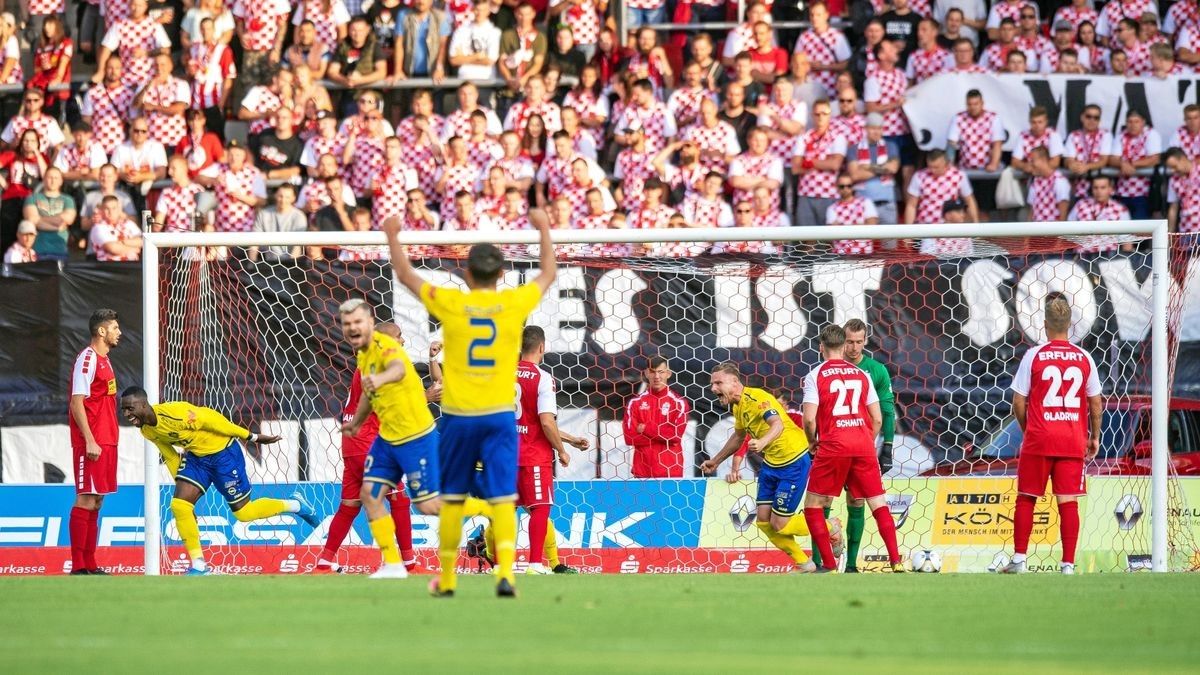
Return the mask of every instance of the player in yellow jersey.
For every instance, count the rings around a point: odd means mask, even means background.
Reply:
[[[763,389],[746,387],[736,364],[723,362],[711,374],[711,385],[720,402],[731,407],[735,422],[734,432],[716,456],[702,463],[701,470],[706,474],[712,474],[721,463],[741,447],[747,435],[751,436],[749,451],[762,453],[764,463],[758,478],[757,512],[756,525],[776,547],[788,554],[796,564],[795,572],[808,573],[818,571],[816,566],[795,540],[795,536],[805,536],[810,533],[802,513],[798,515],[812,463],[807,438],[774,396]],[[831,522],[831,538],[840,542],[840,523]]]
[[[444,378],[440,448],[442,501],[439,528],[441,575],[433,580],[430,591],[437,597],[453,594],[457,580],[455,569],[462,533],[463,502],[472,491],[492,504],[497,564],[497,596],[515,597],[513,565],[515,555],[518,440],[513,396],[524,322],[556,277],[557,265],[546,213],[536,208],[527,216],[540,235],[540,271],[533,281],[513,289],[496,290],[505,261],[500,250],[492,244],[474,244],[468,254],[466,276],[468,291],[428,284],[414,269],[399,238],[401,223],[396,217],[384,220],[394,271],[399,282],[420,298],[431,314],[443,324]],[[479,461],[484,465],[477,482],[474,468]]]
[[[238,521],[246,522],[292,512],[314,528],[321,522],[299,492],[290,499],[251,498],[251,486],[245,463],[242,440],[264,445],[276,443],[281,437],[255,433],[233,423],[217,411],[182,401],[149,404],[146,392],[139,387],[129,387],[122,392],[120,405],[123,415],[140,430],[143,437],[155,444],[175,481],[175,491],[170,504],[180,536],[191,560],[188,576],[208,574],[193,506],[211,485],[216,484]]]
[[[388,493],[404,478],[411,501],[422,514],[434,515],[440,510],[439,485],[438,431],[427,404],[425,389],[409,358],[398,340],[375,329],[373,309],[362,299],[352,299],[343,303],[339,309],[343,335],[356,352],[363,395],[351,421],[342,426],[343,434],[351,438],[357,435],[372,410],[379,421],[379,432],[372,444],[365,465],[361,498],[367,512],[370,529],[384,559],[383,565],[370,578],[406,578],[408,574],[395,539],[395,525],[385,505]]]

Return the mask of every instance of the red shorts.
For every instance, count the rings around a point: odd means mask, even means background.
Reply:
[[[89,460],[86,456],[85,448],[81,446],[77,447],[73,445],[72,449],[73,459],[73,470],[77,494],[107,495],[117,491],[117,466],[118,462],[116,445],[101,445],[101,456],[96,460]]]
[[[531,507],[553,504],[553,464],[530,466],[518,466],[517,489],[518,495],[516,503],[518,506]]]
[[[814,461],[810,474],[807,493],[830,497],[839,497],[844,486],[851,497],[855,499],[868,499],[886,494],[882,481],[879,463],[876,456],[830,457],[818,454]]]
[[[366,459],[367,455],[352,455],[343,457],[344,464],[341,499],[346,500],[356,500],[360,499]]]
[[[1029,454],[1023,454],[1019,457],[1017,472],[1017,493],[1035,497],[1040,497],[1044,495],[1048,478],[1052,482],[1053,494],[1057,496],[1079,496],[1086,495],[1086,479],[1084,473],[1084,459],[1077,457],[1057,457]]]

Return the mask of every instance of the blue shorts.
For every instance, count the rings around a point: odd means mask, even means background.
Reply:
[[[461,501],[471,494],[492,502],[516,500],[517,484],[518,440],[515,415],[512,411],[479,416],[459,416],[443,413],[441,424],[440,456],[442,476],[441,489],[444,497],[451,501]],[[481,471],[476,471],[476,463],[482,463]]]
[[[405,480],[408,494],[413,502],[418,503],[439,496],[440,466],[437,456],[439,437],[436,427],[429,434],[394,446],[379,435],[372,444],[365,464],[363,482],[384,484],[394,488],[398,487],[401,479]]]
[[[917,162],[918,154],[916,145],[911,134],[902,134],[904,135],[885,136],[884,139],[890,157],[898,157],[901,161],[901,166],[915,166]]]
[[[195,484],[203,493],[211,485],[215,484],[227,502],[232,504],[249,497],[251,491],[251,487],[241,443],[233,439],[226,448],[211,455],[200,456],[184,453],[175,479]]]
[[[784,467],[774,467],[764,464],[759,472],[758,481],[758,492],[756,501],[757,505],[771,505],[773,513],[782,516],[791,516],[798,512],[802,498],[805,492],[812,463],[812,457],[807,453]]]
[[[641,25],[659,24],[664,23],[666,15],[666,2],[655,9],[646,9],[626,8],[627,32],[633,32]]]

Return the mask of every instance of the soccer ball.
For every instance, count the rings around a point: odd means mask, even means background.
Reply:
[[[942,559],[940,553],[930,550],[914,550],[910,555],[910,565],[913,572],[926,573],[933,573],[940,572],[942,565]]]

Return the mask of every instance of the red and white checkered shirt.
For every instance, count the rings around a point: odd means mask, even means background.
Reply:
[[[615,210],[615,202],[606,188],[591,182],[587,185],[580,185],[571,180],[564,188],[562,194],[571,204],[574,218],[578,219],[587,214],[589,210],[587,203],[587,193],[593,189],[598,189],[601,193],[605,206],[606,211]]]
[[[1082,129],[1078,129],[1070,134],[1064,146],[1063,159],[1073,159],[1086,163],[1097,162],[1103,157],[1113,154],[1113,139],[1111,133],[1101,128],[1089,134]],[[1076,197],[1087,196],[1089,186],[1087,178],[1076,179],[1074,193]]]
[[[384,164],[384,154],[385,138],[366,135],[359,135],[355,142],[353,154],[353,162],[349,167],[350,172],[349,183],[356,196],[362,198],[372,194],[371,180],[378,175]]]
[[[1029,130],[1022,131],[1019,135],[1017,142],[1012,154],[1014,159],[1025,160],[1033,149],[1037,147],[1046,147],[1051,158],[1061,156],[1064,151],[1064,144],[1056,129],[1049,127],[1041,136],[1033,136]]]
[[[468,161],[481,167],[488,166],[494,161],[503,156],[503,151],[501,145],[496,141],[490,138],[485,137],[482,141],[472,141],[468,140]]]
[[[31,16],[42,16],[54,14],[63,14],[65,11],[65,0],[29,0],[28,7],[28,11]]]
[[[81,114],[86,117],[90,117],[95,140],[103,147],[106,153],[111,155],[117,146],[126,140],[124,125],[131,117],[132,103],[136,93],[133,88],[123,83],[109,89],[102,83],[90,88],[84,97]]]
[[[868,102],[886,105],[898,102],[904,97],[907,91],[908,83],[905,73],[897,67],[889,71],[877,70],[875,74],[867,79],[864,88],[864,100]],[[900,108],[887,111],[884,116],[883,132],[885,136],[903,135],[909,133],[909,127],[906,117]]]
[[[455,194],[462,189],[474,194],[480,175],[480,170],[478,165],[469,162],[465,164],[453,165],[444,165],[438,174],[438,180],[445,178],[444,188],[441,194],[440,214],[445,221],[456,217]]]
[[[703,151],[713,151],[729,157],[736,156],[741,150],[736,131],[731,124],[723,120],[718,120],[716,125],[708,127],[699,122],[684,129],[683,134],[683,139],[694,143]],[[707,156],[702,153],[699,162],[707,170],[715,170],[724,173],[728,173],[728,164],[720,158]]]
[[[109,29],[118,22],[128,18],[131,12],[130,3],[126,0],[99,0],[99,13],[105,20],[105,30]],[[89,0],[89,4],[93,4]]]
[[[678,126],[682,120],[695,120],[698,124],[700,112],[700,102],[707,98],[718,104],[716,93],[702,87],[690,88],[680,87],[673,91],[666,104],[668,109],[674,117]]]
[[[31,128],[37,131],[39,138],[39,150],[44,154],[48,154],[52,146],[57,147],[65,142],[65,137],[56,119],[48,114],[42,114],[35,120],[23,115],[17,115],[10,119],[0,136],[5,142],[15,146],[19,146],[21,136],[26,130]]]
[[[1069,202],[1071,197],[1069,181],[1060,172],[1054,172],[1047,176],[1034,176],[1029,179],[1027,203],[1031,206],[1030,219],[1034,222],[1052,222],[1061,220],[1058,205],[1063,202]]]
[[[1118,45],[1127,56],[1127,77],[1142,77],[1150,74],[1152,70],[1152,65],[1150,55],[1150,44],[1137,39],[1131,47],[1123,44]]]
[[[607,97],[603,96],[598,97],[587,91],[581,93],[571,90],[564,99],[564,105],[574,108],[581,120],[594,118],[607,119],[610,113],[610,107]],[[604,133],[603,128],[585,128],[586,132],[592,136],[597,148],[603,147]]]
[[[747,152],[737,156],[730,164],[729,178],[745,176],[763,177],[783,183],[785,175],[783,161],[767,152],[758,156]],[[753,196],[753,190],[735,189],[733,201],[735,204],[744,200],[751,200]],[[775,209],[780,208],[780,199],[779,190],[772,190],[771,195],[771,206]],[[797,148],[801,147],[798,140]]]
[[[101,146],[93,140],[86,148],[82,149],[73,143],[65,145],[61,148],[55,158],[54,166],[65,172],[97,169],[108,162],[108,157]]]
[[[1130,220],[1130,215],[1128,209],[1115,199],[1110,199],[1103,204],[1091,198],[1087,197],[1079,200],[1071,210],[1068,217],[1070,221],[1080,222],[1103,221],[1115,221]],[[1119,245],[1111,235],[1088,235],[1080,238],[1079,247],[1080,252],[1097,252],[1114,251],[1118,249]]]
[[[539,183],[545,183],[547,187],[547,197],[552,200],[564,190],[566,185],[571,182],[571,167],[574,161],[581,155],[573,154],[565,157],[556,155],[547,156],[537,171],[536,178]],[[588,161],[589,167],[597,180],[603,177],[603,172],[593,168],[592,162]]]
[[[776,119],[760,113],[758,122],[760,126],[775,130],[787,137],[772,137],[769,143],[768,151],[787,163],[794,154],[795,136],[789,136],[780,128]],[[779,118],[798,122],[803,126],[807,124],[807,107],[803,101],[794,100],[784,105],[773,102],[760,103],[759,107],[760,111],[769,109],[774,111]]]
[[[1056,52],[1053,42],[1040,33],[1030,38],[1019,36],[1014,40],[1014,44],[1026,55],[1027,72],[1040,72],[1042,68],[1040,59],[1045,52]]]
[[[217,232],[249,232],[253,230],[256,212],[256,208],[232,196],[229,191],[234,188],[240,193],[253,195],[263,199],[267,198],[264,176],[260,170],[248,163],[239,171],[233,172],[228,165],[222,165],[219,179],[214,184],[217,201],[215,228]]]
[[[1184,151],[1188,158],[1194,160],[1200,156],[1200,133],[1192,134],[1187,130],[1186,126],[1181,126],[1176,131],[1169,142],[1168,147],[1179,147]]]
[[[387,218],[395,216],[402,217],[407,203],[407,192],[418,187],[418,179],[416,171],[402,164],[391,166],[382,166],[376,175],[377,183],[373,189],[373,198],[371,207],[373,228],[379,229]]]
[[[1120,143],[1120,155],[1123,161],[1133,162],[1162,152],[1161,139],[1151,126],[1146,126],[1138,136],[1132,136],[1126,131],[1115,139]],[[1115,194],[1120,197],[1137,197],[1149,195],[1150,179],[1143,176],[1119,177]]]
[[[931,50],[917,49],[909,57],[906,69],[906,76],[917,84],[943,72],[948,72],[954,68],[954,60],[952,54],[943,47],[937,46]]]
[[[855,113],[849,116],[839,115],[832,117],[830,124],[830,131],[839,136],[845,139],[848,146],[854,146],[861,142],[865,135],[865,116],[859,113]]]
[[[266,85],[256,85],[248,91],[242,101],[241,106],[255,113],[272,113],[269,117],[253,120],[249,123],[249,134],[260,134],[264,131],[273,127],[273,114],[284,106],[281,98]]]
[[[733,29],[727,34],[722,52],[722,57],[733,58],[738,53],[744,51],[753,52],[757,50],[758,46],[757,40],[754,34],[753,26],[746,23],[741,23]]]
[[[534,179],[538,170],[529,158],[524,156],[520,156],[512,159],[498,158],[486,167],[489,172],[492,166],[497,166],[503,169],[507,178],[511,182],[515,182],[527,179]]]
[[[310,167],[316,167],[321,156],[325,154],[333,155],[339,167],[339,175],[345,176],[347,172],[342,164],[343,152],[347,139],[338,133],[329,138],[318,135],[312,137],[305,142],[300,161],[303,166]]]
[[[634,229],[663,229],[668,228],[670,217],[677,212],[669,206],[660,204],[659,206],[651,208],[644,205],[636,210],[632,210],[628,218],[628,227]]]
[[[224,90],[224,80],[237,78],[237,71],[231,49],[223,43],[218,42],[212,46],[196,41],[189,50],[189,58],[198,68],[192,82],[192,107],[199,109],[219,106]]]
[[[917,224],[938,224],[943,222],[942,208],[945,202],[960,197],[965,197],[973,193],[969,178],[955,167],[951,166],[940,176],[935,176],[928,168],[916,172],[910,182],[907,193],[918,198],[916,218]]]
[[[1026,7],[1038,8],[1031,2],[1027,2],[1010,3],[1005,0],[998,0],[991,8],[986,24],[987,28],[998,28],[1002,20],[1006,18],[1012,19],[1015,24],[1020,25],[1020,11]]]
[[[1122,19],[1130,19],[1138,23],[1142,14],[1148,12],[1158,15],[1158,6],[1156,0],[1109,0],[1099,12],[1099,17],[1095,26],[1097,35],[1105,37],[1112,35],[1114,29]]]
[[[830,64],[849,60],[852,54],[849,44],[843,33],[835,28],[828,28],[822,35],[811,29],[803,31],[795,45],[794,52],[804,52],[809,58],[811,63]],[[825,88],[827,95],[831,97],[835,95],[836,80],[837,72],[830,70],[814,70],[811,76]]]
[[[621,181],[622,199],[622,205],[625,210],[630,211],[640,208],[643,199],[644,185],[646,180],[655,174],[651,162],[654,155],[648,152],[638,153],[632,148],[627,148],[618,154],[614,171],[614,177]]]
[[[0,84],[23,84],[24,80],[24,74],[21,64],[22,52],[18,38],[14,34],[7,39],[3,47],[3,60],[14,59],[14,65],[7,80],[0,82]]]
[[[1178,213],[1178,231],[1184,233],[1200,232],[1200,163],[1193,162],[1192,172],[1185,176],[1172,176],[1169,182],[1168,202],[1179,204]]]
[[[1071,23],[1073,31],[1077,32],[1080,25],[1085,21],[1090,22],[1095,26],[1098,19],[1098,12],[1088,7],[1078,9],[1073,6],[1069,5],[1058,9],[1050,26],[1052,26],[1060,21],[1066,21]]]
[[[183,113],[175,115],[158,112],[150,112],[147,117],[150,138],[158,141],[169,147],[175,146],[187,133],[186,120]],[[146,85],[142,103],[167,107],[176,103],[191,104],[191,91],[186,81],[172,77],[168,82],[160,84],[153,82]]]
[[[470,120],[475,111],[466,111],[459,108],[444,118],[437,116],[441,131],[439,137],[445,141],[456,135],[465,139],[470,136]],[[492,109],[481,106],[476,109],[484,113],[488,120],[486,133],[490,136],[499,136],[502,130],[502,126]],[[411,116],[402,120],[396,131],[396,135],[401,136],[401,129],[405,127],[405,121],[409,122],[408,128],[405,133],[412,133],[411,124]]]
[[[910,0],[910,8],[917,14],[923,17],[932,18],[932,13],[930,0]]]
[[[1162,22],[1162,31],[1170,35],[1177,34],[1184,26],[1200,26],[1200,11],[1195,3],[1184,0],[1178,0],[1171,5]]]
[[[998,42],[992,42],[985,47],[980,58],[979,65],[988,72],[996,73],[1003,72],[1006,67],[1007,56],[1009,52],[1017,48],[1015,42],[1005,45]]]
[[[231,11],[234,17],[243,19],[246,29],[242,44],[244,50],[261,52],[273,49],[275,40],[280,27],[279,19],[292,13],[287,0],[235,0]]]
[[[848,200],[839,200],[829,206],[826,212],[826,225],[866,225],[869,218],[878,218],[878,214],[873,202],[855,195]],[[833,253],[840,255],[868,255],[874,252],[874,241],[869,239],[848,240],[835,240],[832,245]]]
[[[652,153],[656,153],[666,146],[669,139],[674,138],[678,133],[674,117],[663,103],[655,101],[648,107],[628,106],[622,113],[615,127],[618,131],[628,128],[633,128],[639,125],[645,131],[647,150]]]
[[[634,52],[628,59],[625,66],[627,72],[636,72],[644,70],[652,83],[656,97],[661,99],[665,82],[663,74],[665,69],[669,68],[669,64],[662,61],[656,54],[644,55],[639,52]]]
[[[324,207],[332,204],[332,199],[327,186],[323,180],[309,180],[300,188],[297,200],[297,206],[305,209],[308,205],[315,204],[319,207]]]
[[[511,130],[523,137],[529,117],[535,114],[540,115],[545,125],[547,136],[551,135],[562,128],[561,119],[561,109],[557,104],[547,101],[538,106],[533,106],[523,100],[512,106],[506,116],[504,126],[505,130]]]
[[[206,190],[203,186],[193,182],[184,187],[174,184],[162,190],[159,196],[155,212],[166,215],[162,223],[164,232],[190,232],[194,230],[197,209],[195,197]]]
[[[325,45],[332,46],[338,43],[337,27],[348,24],[351,17],[343,0],[329,0],[330,9],[328,13],[323,11],[324,0],[303,0],[302,7],[295,15],[293,19],[293,25],[299,25],[304,20],[312,21],[316,29],[317,39]]]
[[[112,26],[105,35],[101,44],[111,50],[118,51],[123,65],[122,82],[139,89],[153,77],[153,59],[151,55],[157,50],[171,47],[171,43],[162,25],[148,16],[139,21],[128,19],[119,22]],[[138,50],[143,50],[143,56],[135,58],[134,53]]]
[[[965,111],[957,113],[948,134],[948,141],[958,143],[957,165],[965,169],[983,169],[990,160],[992,143],[1004,140],[1004,132],[998,116],[995,112],[985,110],[978,118],[973,118]]]
[[[798,136],[795,142],[794,155],[805,161],[818,161],[827,159],[835,155],[840,155],[844,158],[847,151],[846,140],[829,129],[823,134],[818,134],[817,129],[811,129]],[[814,169],[800,175],[797,187],[797,195],[816,198],[837,198],[836,186],[837,170],[818,170]]]
[[[734,224],[733,217],[729,204],[720,198],[711,200],[697,194],[688,196],[682,205],[681,212],[689,224],[698,227],[729,227]]]
[[[94,220],[89,239],[98,262],[137,262],[140,258],[140,248],[124,253],[115,254],[107,252],[103,246],[108,243],[118,242],[128,239],[140,238],[142,234],[141,230],[130,220],[122,214],[122,220],[117,223],[111,223],[99,218]]]
[[[395,135],[400,138],[404,145],[411,145],[415,144],[417,139],[420,134],[415,127],[415,116],[409,115],[400,121],[395,130]],[[447,119],[441,115],[433,114],[428,117],[428,121],[431,131],[435,138],[442,139],[444,135],[447,123]]]
[[[571,29],[576,43],[584,45],[592,45],[597,43],[602,21],[602,17],[595,0],[586,0],[582,3],[569,5],[565,11],[560,15]],[[555,6],[566,0],[551,0],[551,6]],[[634,7],[630,3],[629,7]],[[658,1],[661,6],[661,0]]]
[[[673,189],[683,186],[685,191],[685,198],[700,192],[704,181],[709,171],[697,162],[684,167],[680,167],[673,164],[667,164],[664,171],[658,176]]]

